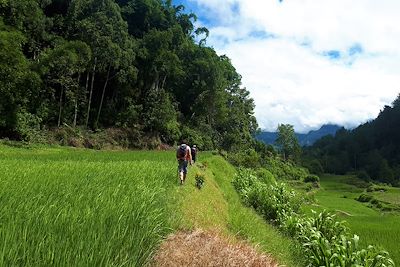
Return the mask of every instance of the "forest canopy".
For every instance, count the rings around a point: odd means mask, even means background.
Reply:
[[[311,147],[305,149],[305,155],[304,159],[309,167],[312,161],[315,166],[319,166],[326,172],[338,174],[343,174],[349,172],[354,172],[361,178],[365,180],[373,180],[400,186],[400,94],[390,106],[385,106],[376,119],[361,125],[353,130],[347,130],[343,128],[337,132],[335,136],[326,136],[319,140]]]
[[[228,57],[218,55],[213,48],[206,46],[207,28],[195,28],[196,14],[186,13],[184,5],[174,6],[170,0],[0,0],[0,137],[21,140],[33,139],[35,133],[63,126],[93,130],[111,128],[127,129],[139,136],[147,136],[172,145],[184,136],[205,149],[223,147],[227,150],[250,143],[258,126],[254,114],[254,101],[250,98],[248,90],[241,85],[241,78]]]

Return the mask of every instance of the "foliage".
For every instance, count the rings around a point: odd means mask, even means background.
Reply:
[[[200,173],[196,173],[195,178],[195,184],[198,189],[201,189],[203,187],[205,179],[204,180],[204,175]]]
[[[272,184],[276,183],[276,179],[275,177],[268,169],[264,168],[260,168],[255,171],[256,176],[264,183],[267,184]]]
[[[373,198],[373,196],[366,194],[361,194],[357,199],[357,201],[362,202],[370,202]]]
[[[17,113],[16,124],[15,129],[23,140],[26,141],[37,141],[35,142],[41,141],[42,138],[40,128],[41,118],[38,117],[38,116],[25,111],[18,111]]]
[[[22,139],[29,139],[30,126],[32,126],[32,131],[36,131],[38,124],[35,122],[40,122],[40,118],[36,118],[36,116],[31,114],[30,110],[24,107],[30,104],[35,107],[38,104],[37,99],[40,83],[38,75],[31,70],[29,62],[25,57],[22,50],[22,45],[26,42],[26,38],[18,31],[13,28],[4,25],[0,16],[0,108],[0,136],[5,135],[11,137],[16,137]]]
[[[95,131],[106,128],[130,128],[141,131],[143,135],[172,146],[181,138],[187,138],[204,150],[222,148],[228,151],[250,147],[254,134],[258,127],[254,114],[254,101],[250,98],[249,91],[242,86],[241,79],[228,57],[218,55],[214,49],[205,45],[209,32],[205,27],[196,28],[196,14],[184,13],[184,5],[174,6],[171,1],[151,0],[82,0],[70,1],[4,0],[0,6],[0,138],[23,139],[28,140],[26,127],[53,129],[65,124]],[[17,117],[36,118],[38,124],[27,123],[21,133],[17,126]]]
[[[280,124],[278,127],[277,132],[277,136],[276,143],[279,147],[282,154],[284,160],[292,159],[293,160],[297,162],[299,159],[301,152],[301,148],[296,136],[294,130],[293,126],[289,124]]]
[[[306,254],[309,255],[309,262],[311,266],[396,266],[386,251],[381,251],[370,245],[365,249],[359,247],[359,237],[356,235],[351,235],[344,223],[336,220],[335,216],[324,211],[318,214],[316,212],[312,217],[300,219],[295,225],[299,227],[294,232],[296,237],[303,245]]]
[[[315,159],[309,159],[305,157],[302,160],[301,165],[309,170],[310,173],[318,175],[322,175],[324,173],[324,169],[319,160]]]
[[[248,149],[232,152],[228,154],[228,160],[234,165],[239,167],[252,168],[257,168],[261,166],[261,158],[259,154],[253,149],[252,148],[248,148]]]
[[[284,180],[299,180],[303,181],[309,174],[308,170],[304,168],[300,167],[296,165],[291,162],[284,161],[278,158],[272,157],[268,157],[265,159],[265,163],[264,167],[268,169],[277,179]]]
[[[266,183],[262,181],[257,177],[256,177],[254,172],[248,169],[240,169],[234,179],[233,184],[244,202],[255,209],[267,220],[275,221],[278,220],[282,212],[298,212],[300,205],[300,199],[296,197],[294,191],[290,190],[282,183]]]
[[[353,171],[360,172],[360,178],[367,180],[371,179],[375,181],[389,183],[393,185],[399,184],[400,178],[400,172],[397,170],[400,163],[400,144],[398,136],[400,136],[400,108],[399,104],[400,98],[400,94],[394,101],[392,105],[383,107],[379,115],[376,119],[366,123],[352,130],[341,129],[336,133],[335,137],[325,137],[316,142],[312,147],[306,149],[305,153],[307,157],[319,162],[327,173],[342,174]]]
[[[315,175],[309,174],[311,175],[307,175],[304,180],[304,182],[309,183],[318,183],[320,179],[319,178],[317,175]]]
[[[371,179],[368,173],[366,172],[368,171],[362,170],[361,170],[356,173],[357,177],[365,181],[367,181],[371,180]]]
[[[340,222],[336,220],[335,216],[325,211],[318,214],[315,211],[312,217],[306,217],[299,212],[299,202],[295,201],[297,195],[281,184],[266,184],[256,177],[252,171],[246,170],[239,170],[233,181],[235,187],[245,204],[252,207],[267,220],[273,220],[282,231],[295,238],[303,247],[309,266],[394,266],[394,263],[387,252],[378,249],[372,246],[365,248],[360,248],[359,243],[359,236],[351,234],[344,222]]]

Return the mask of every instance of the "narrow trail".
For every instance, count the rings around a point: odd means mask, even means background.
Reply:
[[[170,235],[161,246],[154,258],[153,262],[150,266],[154,267],[199,266],[203,267],[210,266],[216,267],[221,266],[232,266],[271,267],[279,266],[274,260],[267,256],[259,253],[251,246],[243,242],[231,242],[216,233],[210,232],[205,232],[201,230],[196,230],[189,232],[180,232]]]
[[[267,254],[260,253],[263,249],[247,241],[236,235],[244,229],[233,228],[235,216],[241,212],[237,209],[243,209],[239,199],[231,184],[229,177],[234,177],[235,169],[221,158],[210,156],[190,169],[188,179],[184,185],[176,188],[176,194],[178,201],[177,209],[183,220],[178,229],[181,229],[167,237],[156,252],[150,264],[153,267],[172,267],[187,266],[194,267],[235,266],[268,267],[283,266]],[[200,190],[195,187],[195,175],[203,175],[205,180],[204,187]],[[260,229],[254,224],[255,229]]]

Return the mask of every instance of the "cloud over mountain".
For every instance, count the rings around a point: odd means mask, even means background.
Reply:
[[[249,89],[256,103],[256,115],[261,127],[270,130],[275,130],[279,123],[291,123],[299,133],[314,129],[326,123],[334,123],[350,127],[376,117],[383,106],[392,102],[400,91],[400,28],[396,25],[400,25],[400,2],[395,0],[376,1],[372,0],[323,0],[319,1],[236,0],[215,1],[211,0],[191,0],[187,2],[199,15],[199,24],[207,26],[211,33],[207,44],[212,46],[221,54],[227,54],[243,78],[243,85]]]

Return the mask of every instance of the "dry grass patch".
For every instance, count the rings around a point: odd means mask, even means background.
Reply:
[[[278,266],[278,264],[269,256],[258,253],[253,247],[243,242],[231,242],[217,234],[200,230],[188,232],[180,232],[170,235],[161,246],[155,257],[151,266],[155,267],[196,266],[250,266],[254,267],[263,266]]]

